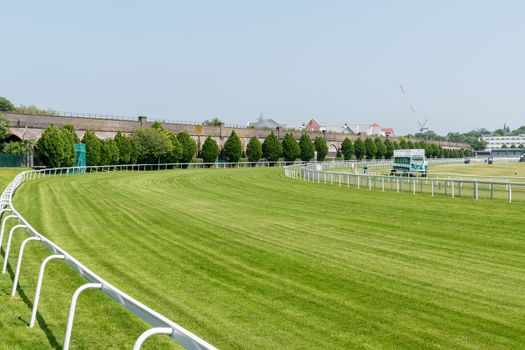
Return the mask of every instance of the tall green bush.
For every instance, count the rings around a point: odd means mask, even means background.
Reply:
[[[126,137],[123,133],[119,132],[115,135],[114,140],[116,145],[119,151],[119,163],[122,164],[131,164],[131,157],[132,147],[131,143],[130,138]]]
[[[195,141],[190,136],[187,132],[184,131],[177,134],[177,139],[182,149],[181,157],[180,158],[180,162],[185,163],[190,163],[195,154],[197,150],[197,145]]]
[[[61,131],[63,134],[64,139],[66,144],[65,149],[64,158],[65,156],[64,163],[67,164],[74,164],[76,159],[76,153],[74,147],[74,143],[80,143],[78,136],[75,131],[73,125],[69,124],[66,124]]]
[[[86,150],[86,161],[87,165],[92,166],[99,165],[101,158],[101,143],[100,141],[92,130],[87,130],[82,139],[82,143],[85,144]]]
[[[266,160],[271,161],[278,161],[282,154],[282,146],[274,132],[272,131],[265,139],[262,146],[263,155]]]
[[[139,150],[139,162],[149,164],[160,163],[162,158],[172,151],[173,146],[168,133],[163,129],[162,125],[154,124],[148,128],[139,128],[134,131],[133,136]]]
[[[395,147],[392,141],[391,141],[387,138],[384,143],[385,147],[385,158],[387,159],[391,159],[393,156],[394,151]]]
[[[324,161],[328,153],[328,147],[326,141],[323,137],[316,137],[315,142],[314,140],[315,149],[317,153],[317,161]]]
[[[249,141],[246,150],[246,154],[249,162],[257,162],[261,159],[262,155],[262,145],[256,136],[253,136]]]
[[[385,157],[386,151],[386,147],[383,141],[378,137],[373,141],[375,141],[376,149],[375,158],[378,159],[382,159]]]
[[[348,138],[346,136],[341,145],[341,153],[343,154],[344,160],[351,160],[354,153],[354,147],[351,140]]]
[[[212,163],[216,161],[220,151],[218,146],[215,140],[212,139],[211,136],[208,136],[203,144],[202,149],[200,153],[200,158],[202,158],[204,163]]]
[[[233,129],[228,139],[224,145],[224,154],[226,161],[231,162],[237,162],[240,160],[242,153],[242,147],[240,139]]]
[[[5,111],[5,112],[9,111],[13,111],[15,108],[13,104],[8,99],[4,97],[0,97],[0,111]]]
[[[366,148],[364,143],[362,139],[360,138],[359,138],[355,141],[354,146],[354,153],[356,157],[357,160],[362,160],[366,153]]]
[[[377,150],[376,144],[375,143],[372,139],[368,138],[366,138],[364,144],[365,142],[365,154],[367,158],[368,159],[372,159],[375,157]]]
[[[300,159],[303,161],[310,161],[314,158],[315,154],[315,147],[309,135],[305,132],[301,135],[301,137],[299,141],[300,155]]]
[[[70,141],[66,137],[63,132],[51,124],[43,133],[37,144],[38,154],[41,161],[48,167],[65,167],[73,165],[75,159],[71,160],[69,147],[73,147]]]
[[[284,137],[282,141],[282,154],[283,158],[287,161],[294,161],[299,157],[300,153],[300,149],[298,144],[294,137],[291,133],[287,133]]]

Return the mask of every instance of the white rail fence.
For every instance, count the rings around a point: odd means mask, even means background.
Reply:
[[[379,189],[383,192],[387,190],[399,192],[426,193],[433,195],[441,194],[453,197],[470,197],[476,200],[480,198],[504,198],[511,204],[514,199],[525,200],[525,182],[520,182],[521,178],[503,180],[471,179],[456,178],[451,176],[441,177],[423,177],[393,176],[368,173],[362,173],[361,170],[363,166],[383,168],[392,165],[391,161],[368,162],[368,163],[348,161],[342,162],[297,164],[284,167],[285,171],[285,176],[304,181],[343,186],[354,186],[358,188]],[[463,163],[464,159],[436,159],[429,162],[433,164],[444,164]],[[346,172],[340,171],[332,171],[339,169],[350,169]],[[501,159],[502,162],[509,162],[509,159]],[[475,160],[482,162],[484,160]]]

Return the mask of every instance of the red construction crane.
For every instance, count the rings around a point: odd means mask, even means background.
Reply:
[[[418,124],[420,133],[428,130],[427,123],[428,123],[428,119],[426,119],[422,122],[420,121],[414,108],[410,100],[408,95],[402,85],[400,85],[400,88],[408,104],[409,108],[414,116]]]

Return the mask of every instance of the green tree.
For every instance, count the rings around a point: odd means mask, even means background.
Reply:
[[[224,145],[224,154],[226,161],[231,162],[237,162],[240,160],[242,153],[242,147],[240,139],[233,129],[228,139]]]
[[[250,162],[257,162],[261,159],[262,155],[262,145],[256,136],[253,136],[249,141],[247,145],[246,152],[247,157]]]
[[[6,98],[4,97],[0,97],[0,111],[13,111],[15,108],[13,104]]]
[[[282,146],[275,134],[274,134],[272,130],[271,134],[266,137],[263,143],[262,148],[264,158],[269,161],[276,161],[281,157],[282,153]]]
[[[65,136],[64,133],[53,125],[50,125],[43,133],[37,143],[38,155],[41,161],[48,167],[61,167],[72,166],[74,159],[71,162],[69,155],[69,146],[73,146]]]
[[[183,148],[177,137],[177,136],[170,132],[168,132],[168,136],[170,140],[173,147],[172,148],[171,152],[170,152],[164,157],[163,157],[162,161],[168,163],[178,163],[180,160],[182,156],[183,152]]]
[[[314,142],[315,149],[317,153],[317,161],[324,161],[328,153],[328,147],[326,141],[323,137],[316,137],[315,141]]]
[[[180,162],[185,163],[190,163],[197,150],[197,145],[195,141],[190,136],[187,132],[184,131],[177,134],[177,139],[182,149],[182,153],[180,158]]]
[[[86,161],[87,165],[92,166],[99,165],[101,158],[101,143],[100,141],[92,130],[87,130],[82,139],[82,143],[86,145]]]
[[[212,163],[216,161],[220,151],[218,146],[216,142],[210,137],[212,136],[208,136],[203,144],[202,149],[200,153],[200,158],[202,158],[204,163]]]
[[[309,135],[305,132],[301,135],[301,137],[299,141],[300,155],[300,159],[303,161],[309,161],[313,159],[315,155],[315,147]]]
[[[128,139],[131,147],[130,158],[130,164],[135,164],[139,161],[138,160],[140,154],[140,150],[139,147],[134,138],[130,137]]]
[[[356,157],[357,160],[362,160],[366,153],[366,148],[364,143],[362,139],[360,138],[359,138],[355,141],[354,146],[354,153]]]
[[[6,141],[7,138],[11,135],[10,124],[6,117],[1,113],[0,114],[0,144]]]
[[[375,143],[372,139],[368,138],[366,138],[364,144],[365,142],[365,154],[367,158],[368,159],[372,159],[375,157],[377,150],[376,144]]]
[[[287,133],[284,137],[282,141],[282,154],[283,158],[287,161],[295,161],[300,155],[300,149],[298,144],[294,137],[291,133]]]
[[[399,142],[399,149],[407,149],[409,148],[407,142],[403,137]]]
[[[108,139],[103,142],[107,145],[106,149],[108,150],[108,165],[114,165],[119,164],[120,153],[118,147],[116,143],[113,139]]]
[[[18,154],[22,155],[26,154],[30,154],[33,148],[33,143],[29,140],[25,140],[21,141],[16,141],[5,143],[3,144],[2,149],[2,153],[13,154]]]
[[[71,124],[65,124],[63,128],[64,133],[68,136],[73,144],[79,144],[80,142],[80,140],[78,136],[75,131],[74,126]]]
[[[384,143],[380,138],[376,138],[374,141],[376,145],[376,153],[375,155],[376,159],[382,159],[385,157],[386,151],[386,147]]]
[[[74,127],[70,124],[66,124],[61,131],[63,135],[65,143],[64,164],[74,164],[76,159],[76,153],[74,147],[74,143],[79,143],[79,139],[75,132]]]
[[[344,160],[351,160],[353,156],[354,152],[354,146],[349,138],[348,139],[346,136],[341,145],[341,153],[343,154]]]
[[[123,134],[123,133],[119,132],[115,135],[114,140],[116,145],[119,151],[119,163],[122,164],[131,164],[131,156],[132,148],[131,139],[127,137]]]
[[[503,144],[501,148],[503,149],[507,149],[509,147],[505,144]]]
[[[385,159],[391,159],[393,156],[394,150],[395,148],[394,143],[387,138],[384,143],[385,147]]]
[[[164,129],[160,123],[157,122],[152,124],[149,128],[139,128],[134,131],[133,137],[139,149],[139,162],[149,164],[160,163],[161,159],[171,152],[173,148],[173,145],[168,134]]]

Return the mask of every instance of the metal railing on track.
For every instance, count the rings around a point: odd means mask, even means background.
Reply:
[[[513,200],[525,200],[525,183],[519,178],[507,177],[503,180],[468,178],[467,179],[455,177],[451,174],[444,177],[396,176],[381,174],[387,167],[391,167],[392,161],[362,162],[348,161],[341,162],[297,164],[284,167],[285,171],[285,176],[303,181],[345,186],[355,186],[359,188],[378,189],[382,191],[391,190],[399,192],[408,191],[414,193],[428,193],[432,196],[441,194],[453,197],[470,197],[476,200],[482,198],[493,199],[498,198],[507,200],[510,204]],[[432,164],[462,164],[464,159],[437,159],[428,161]],[[510,162],[518,159],[501,159],[494,161]],[[368,172],[363,172],[364,168],[368,168]],[[485,161],[477,159],[476,163]],[[372,172],[375,167],[378,173]]]

